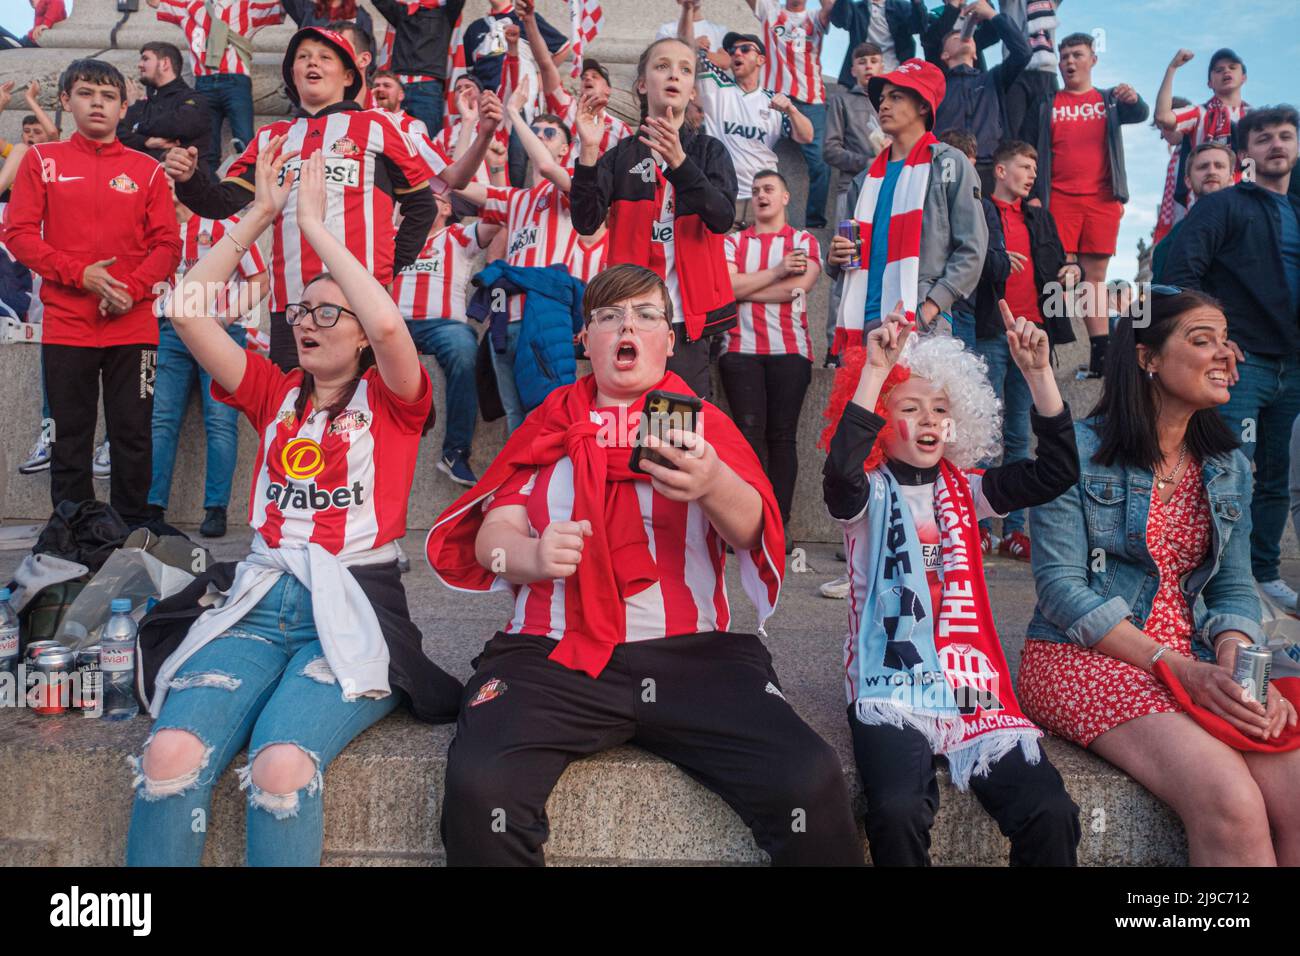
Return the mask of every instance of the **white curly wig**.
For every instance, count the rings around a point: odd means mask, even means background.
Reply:
[[[943,389],[949,400],[952,423],[952,439],[946,443],[944,457],[958,468],[967,469],[978,466],[982,461],[998,459],[1002,451],[1002,409],[987,375],[987,365],[983,358],[968,350],[958,338],[934,334],[910,338],[899,361],[910,369],[911,376],[926,380]]]

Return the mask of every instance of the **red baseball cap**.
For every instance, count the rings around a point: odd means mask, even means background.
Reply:
[[[288,96],[295,106],[299,105],[299,98],[293,76],[293,64],[297,49],[302,42],[307,39],[317,40],[331,46],[342,58],[345,69],[350,69],[354,74],[354,81],[345,88],[345,98],[350,99],[355,98],[362,85],[362,74],[356,63],[355,51],[349,41],[342,34],[324,28],[311,26],[300,29],[289,41],[282,64],[282,74]]]
[[[946,80],[940,68],[922,59],[912,58],[902,63],[892,72],[870,78],[868,85],[868,96],[874,107],[879,108],[883,87],[886,83],[911,90],[921,96],[930,108],[926,129],[932,129],[939,105],[946,93]]]

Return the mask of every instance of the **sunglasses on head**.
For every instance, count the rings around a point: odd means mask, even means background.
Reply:
[[[1146,288],[1150,293],[1161,296],[1172,296],[1182,294],[1183,289],[1175,286],[1162,284],[1151,284]]]

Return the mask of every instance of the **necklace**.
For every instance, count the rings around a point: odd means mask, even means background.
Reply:
[[[1174,470],[1169,475],[1163,475],[1158,471],[1154,472],[1157,479],[1157,489],[1162,490],[1168,484],[1173,484],[1184,463],[1186,452],[1186,445],[1184,441],[1180,448],[1180,453]]]

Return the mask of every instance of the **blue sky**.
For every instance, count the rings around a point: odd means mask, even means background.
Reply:
[[[1169,60],[1179,47],[1191,48],[1197,57],[1180,71],[1174,93],[1202,103],[1209,95],[1204,80],[1209,55],[1220,46],[1231,46],[1246,62],[1249,74],[1244,97],[1254,105],[1300,101],[1300,87],[1293,79],[1300,56],[1300,4],[1295,0],[1123,0],[1062,0],[1059,34],[1100,30],[1105,45],[1094,78],[1099,87],[1128,81],[1151,105]],[[1125,147],[1131,196],[1121,228],[1118,254],[1111,267],[1111,276],[1131,278],[1136,270],[1136,244],[1139,236],[1149,235],[1155,221],[1167,163],[1166,148],[1154,130],[1146,125],[1125,127]],[[27,32],[32,22],[32,10],[27,0],[0,0],[0,23],[16,34]],[[824,52],[825,72],[836,75],[845,50],[846,34],[834,29]],[[654,0],[665,9],[665,19],[677,9],[671,0]],[[481,0],[470,0],[471,10],[481,5]]]

